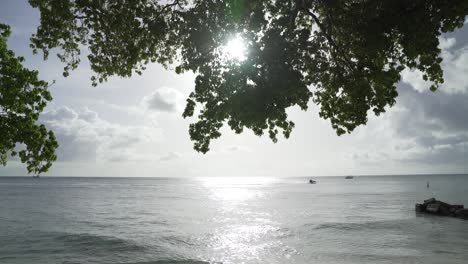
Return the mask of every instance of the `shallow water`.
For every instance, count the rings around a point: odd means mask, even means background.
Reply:
[[[306,178],[211,178],[189,179],[147,178],[24,178],[0,177],[0,263],[255,263],[465,263],[468,259],[468,221],[452,218],[417,215],[414,211],[414,203],[433,197],[451,203],[468,205],[468,176],[454,175],[420,176],[357,177],[352,180],[336,177],[317,178],[317,185],[309,185]],[[426,188],[426,180],[431,182],[431,188]]]

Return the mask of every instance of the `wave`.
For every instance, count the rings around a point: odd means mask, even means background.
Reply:
[[[0,262],[6,258],[18,258],[21,256],[28,258],[35,258],[43,256],[54,256],[57,258],[75,258],[78,256],[89,258],[108,256],[118,257],[120,255],[127,255],[142,256],[148,253],[149,249],[131,240],[124,239],[111,236],[82,233],[77,234],[57,231],[48,231],[30,230],[23,233],[12,235],[7,235],[6,240],[8,244],[2,248],[2,244],[0,242]],[[159,249],[152,247],[153,252]]]
[[[400,220],[377,221],[362,222],[358,223],[335,222],[325,223],[314,226],[314,229],[318,230],[325,229],[349,230],[375,229],[398,229],[403,224],[408,224],[408,221],[403,220],[399,219]]]
[[[76,234],[66,233],[56,236],[55,239],[63,243],[67,246],[75,248],[77,250],[83,249],[87,250],[91,249],[94,250],[98,250],[100,249],[108,251],[108,250],[112,251],[116,250],[121,251],[140,251],[146,248],[137,244],[132,241],[119,238],[111,236],[97,235],[85,233]]]

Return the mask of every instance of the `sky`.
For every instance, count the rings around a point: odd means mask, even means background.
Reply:
[[[212,142],[211,151],[204,155],[194,151],[188,132],[188,126],[193,119],[182,119],[182,113],[186,97],[194,88],[194,73],[178,75],[155,64],[149,66],[142,76],[136,75],[130,78],[110,78],[107,83],[92,87],[90,79],[92,73],[86,60],[67,78],[62,77],[63,65],[53,55],[45,62],[40,55],[33,55],[29,45],[29,39],[39,23],[39,12],[30,7],[26,0],[2,0],[0,6],[0,23],[8,23],[13,29],[8,45],[16,54],[25,57],[27,68],[39,70],[41,80],[55,81],[50,90],[54,98],[43,113],[39,120],[55,132],[59,142],[58,160],[46,175],[57,176],[201,177],[212,176],[268,176],[277,177],[300,176],[424,174],[468,173],[468,20],[463,28],[440,37],[445,83],[434,93],[429,91],[430,84],[423,81],[421,73],[407,69],[403,72],[401,81],[398,85],[399,94],[396,105],[378,118],[370,114],[368,124],[357,128],[353,133],[338,137],[328,121],[319,118],[317,106],[310,102],[308,111],[303,112],[297,106],[288,110],[289,118],[297,124],[289,139],[280,138],[276,145],[267,136],[259,137],[247,130],[239,135],[226,128],[222,129],[222,137]],[[26,166],[12,159],[6,167],[0,167],[0,175],[27,175]]]

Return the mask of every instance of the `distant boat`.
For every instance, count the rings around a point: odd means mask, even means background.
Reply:
[[[353,179],[355,177],[351,176],[346,176],[345,179]]]
[[[316,184],[316,181],[311,179],[309,181],[310,184]]]
[[[33,175],[32,178],[39,178],[39,175]]]

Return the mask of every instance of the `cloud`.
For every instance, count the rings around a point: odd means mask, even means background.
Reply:
[[[444,172],[467,172],[468,157],[467,153],[468,145],[468,46],[464,43],[457,48],[459,41],[452,38],[442,38],[441,43],[445,83],[435,93],[429,90],[430,83],[423,81],[421,73],[417,71],[404,70],[402,81],[398,86],[399,95],[395,106],[379,117],[370,116],[368,126],[359,128],[355,136],[358,144],[349,152],[353,161],[364,166],[370,166],[386,164],[390,163],[405,170],[418,167],[429,168],[443,167]]]
[[[224,147],[222,150],[222,152],[252,152],[252,150],[248,147],[240,145],[231,145]]]
[[[432,165],[458,165],[463,166],[467,164],[468,160],[468,150],[466,147],[466,141],[463,143],[453,144],[437,145],[431,148],[423,148],[417,149],[408,153],[408,155],[403,159],[399,160],[406,163],[420,163]]]
[[[364,148],[355,152],[353,159],[363,164],[381,164],[391,160],[405,164],[415,163],[433,166],[440,165],[453,165],[461,168],[468,163],[467,149],[468,145],[468,124],[466,115],[468,111],[468,94],[451,94],[438,91],[434,93],[429,91],[419,92],[406,84],[401,84],[398,89],[399,93],[396,106],[388,111],[383,117],[370,124],[366,129],[367,143],[370,147]],[[375,142],[369,145],[370,140]]]
[[[409,86],[402,85],[399,90],[399,96],[398,100],[401,108],[405,110],[408,114],[401,115],[397,121],[398,126],[396,128],[402,132],[415,134],[419,134],[423,131],[427,132],[434,131],[443,131],[447,133],[465,132],[468,131],[467,113],[468,113],[468,94],[451,94],[440,91],[432,92],[428,91],[421,93],[417,92]],[[414,128],[416,130],[409,131]]]
[[[450,93],[468,93],[468,45],[462,48],[454,51],[443,51],[442,56],[444,61],[442,66],[444,71],[444,77],[445,83],[442,85],[441,90]]]
[[[76,112],[69,108],[65,106],[62,107],[50,110],[46,112],[41,116],[43,120],[53,120],[57,121],[71,119],[75,119],[79,116]]]
[[[160,161],[169,161],[178,159],[182,157],[182,155],[176,152],[171,152],[167,153],[167,154],[160,157],[159,158]]]
[[[147,109],[155,111],[172,113],[175,112],[180,112],[183,107],[183,102],[184,104],[185,97],[182,93],[177,90],[173,88],[166,87],[162,87],[157,89],[150,94],[146,96],[142,99],[142,103]]]
[[[439,48],[442,50],[447,50],[455,46],[456,42],[456,39],[454,38],[446,38],[443,37],[439,38]]]
[[[139,146],[146,145],[160,141],[162,136],[160,129],[147,126],[126,126],[109,122],[100,118],[98,113],[87,108],[77,111],[64,106],[44,112],[41,116],[40,121],[53,130],[59,142],[60,146],[57,152],[59,161],[74,161],[85,162],[108,161],[135,160],[144,159],[145,155],[140,152]]]
[[[439,90],[449,93],[463,94],[468,93],[468,45],[455,50],[453,49],[457,43],[456,38],[445,38],[441,37],[439,46],[442,50],[441,56],[443,60],[442,65],[441,64],[444,74],[444,83],[440,86]],[[405,69],[402,73],[402,81],[414,87],[417,91],[422,92],[428,91],[431,83],[422,79],[422,72],[418,70]]]
[[[91,123],[95,122],[99,120],[98,115],[96,112],[90,110],[89,108],[85,107],[80,114],[80,118],[88,122],[92,122]]]
[[[388,153],[381,151],[365,151],[367,152],[359,153],[354,153],[352,156],[352,160],[358,162],[362,165],[371,166],[379,166],[384,162],[388,161],[388,160],[390,156]]]
[[[402,75],[402,82],[399,86],[399,95],[396,108],[389,111],[391,115],[390,123],[393,135],[391,141],[394,146],[392,156],[395,161],[406,163],[415,163],[433,166],[437,165],[456,166],[465,170],[468,163],[467,149],[468,145],[468,61],[468,51],[467,40],[459,37],[455,38],[441,36],[440,41],[441,55],[443,59],[442,67],[444,72],[444,84],[434,93],[429,91],[430,83],[423,81],[421,72],[414,70],[405,70]]]

